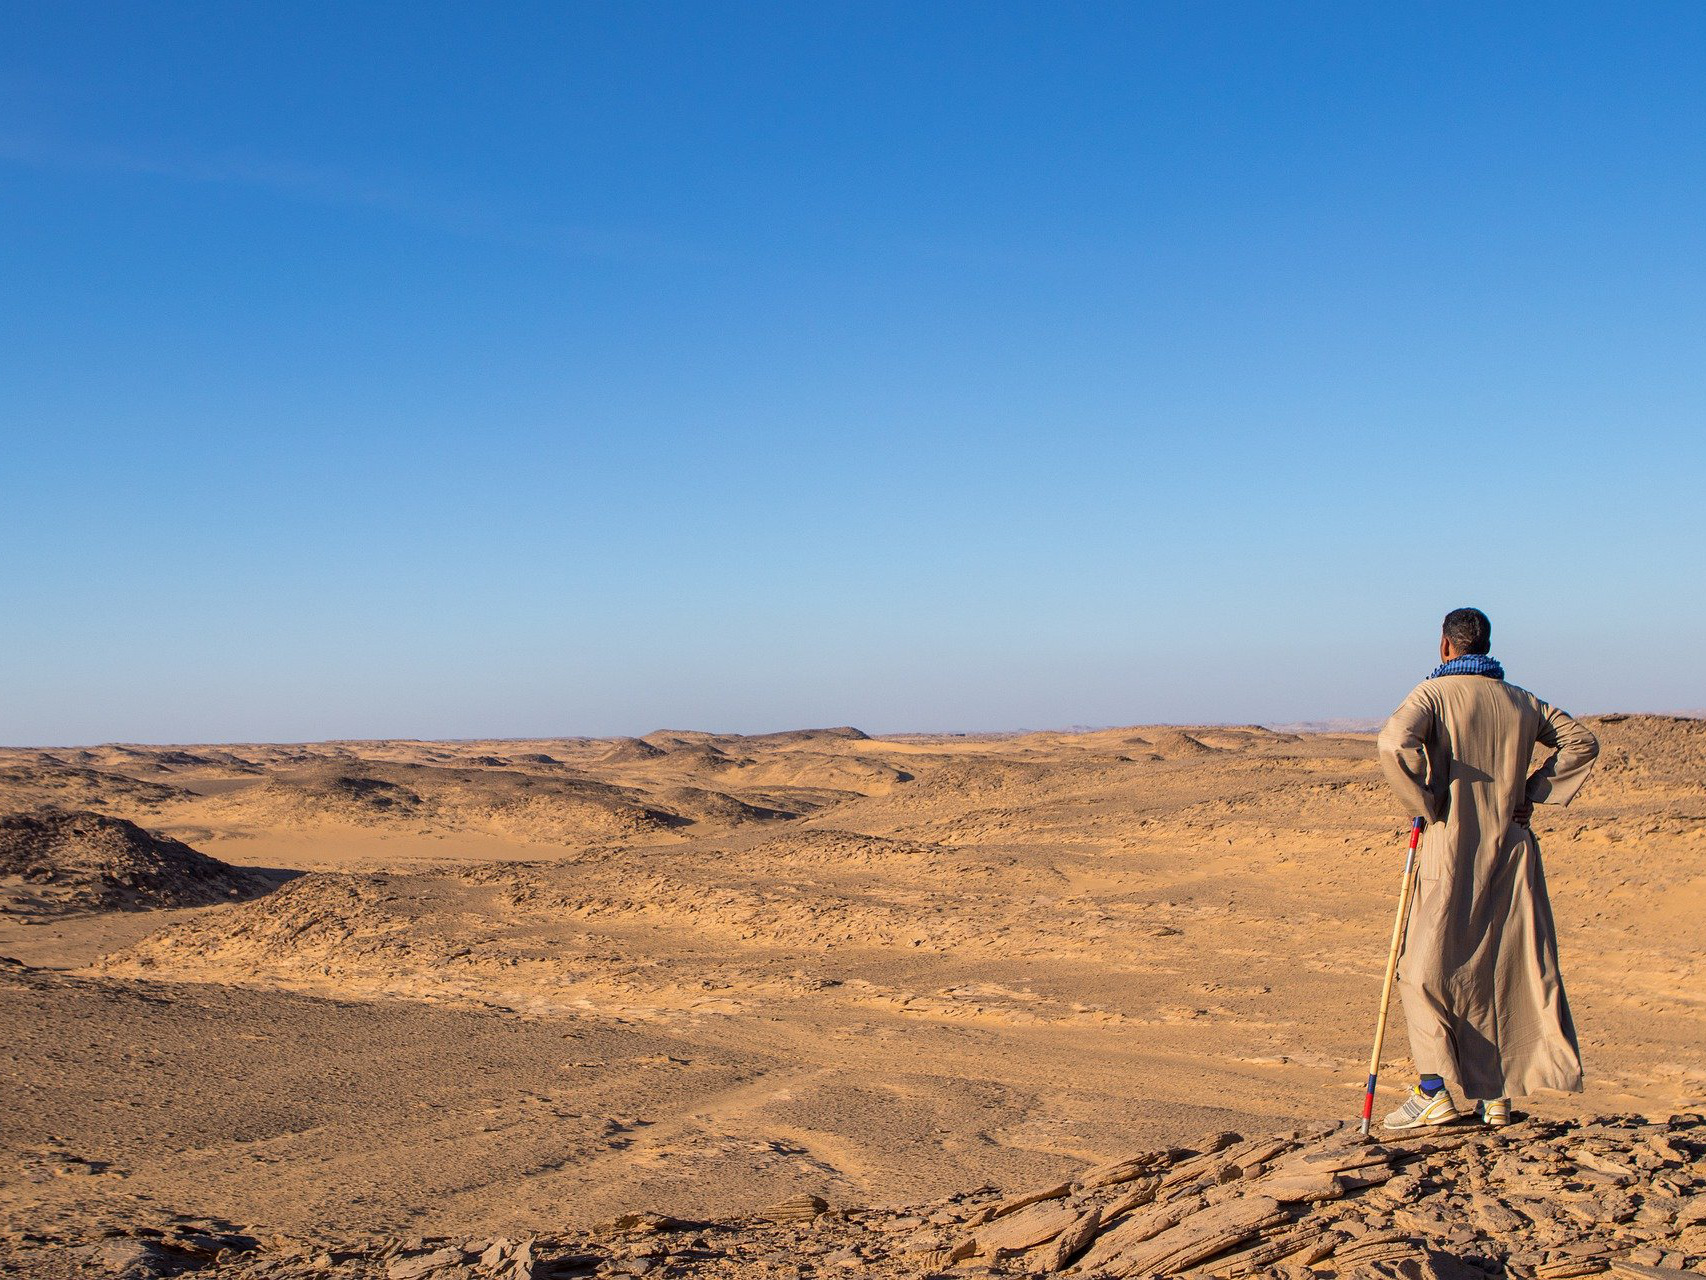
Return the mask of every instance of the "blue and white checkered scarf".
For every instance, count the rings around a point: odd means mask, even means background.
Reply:
[[[1487,676],[1503,681],[1505,673],[1501,664],[1489,655],[1464,655],[1442,663],[1433,670],[1428,678],[1462,674]]]

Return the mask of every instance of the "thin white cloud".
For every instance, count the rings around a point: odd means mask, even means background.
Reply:
[[[309,204],[363,210],[420,224],[457,236],[567,256],[601,258],[639,256],[683,259],[703,257],[645,234],[562,224],[518,215],[476,195],[435,193],[397,181],[387,182],[330,168],[229,153],[218,155],[148,153],[98,144],[54,142],[18,136],[0,136],[0,163],[71,174],[159,179],[181,183],[242,187]]]

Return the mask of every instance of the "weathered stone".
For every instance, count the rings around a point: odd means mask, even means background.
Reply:
[[[664,1233],[699,1229],[706,1224],[649,1211],[643,1211],[624,1214],[596,1229],[601,1234],[619,1234],[631,1232],[655,1232]]]
[[[253,1236],[237,1233],[181,1228],[174,1230],[169,1238],[169,1247],[198,1258],[210,1259],[227,1252],[242,1254],[253,1252],[259,1245],[259,1241]]]
[[[167,1252],[151,1242],[130,1238],[119,1237],[84,1247],[73,1252],[120,1280],[141,1280],[170,1274],[179,1269]]]
[[[1018,1253],[1051,1240],[1078,1220],[1078,1211],[1069,1206],[1050,1201],[1037,1203],[978,1228],[975,1234],[979,1253],[995,1255]]]
[[[1436,1177],[1415,1166],[1411,1166],[1396,1173],[1382,1189],[1381,1197],[1402,1201],[1436,1193],[1440,1187]]]
[[[1253,1195],[1193,1217],[1147,1241],[1124,1250],[1114,1261],[1111,1268],[1118,1274],[1147,1275],[1183,1270],[1234,1247],[1265,1229],[1287,1219],[1277,1202],[1268,1197]]]
[[[1063,1198],[1070,1194],[1075,1184],[1071,1179],[1010,1197],[1000,1202],[989,1211],[984,1221],[990,1221],[1003,1217],[1040,1202]]]
[[[1331,1256],[1337,1245],[1345,1238],[1329,1231],[1324,1233],[1316,1239],[1305,1244],[1296,1251],[1283,1257],[1277,1265],[1282,1267],[1293,1266],[1309,1267]]]
[[[1388,1147],[1371,1143],[1321,1151],[1304,1151],[1275,1162],[1267,1177],[1277,1179],[1298,1176],[1308,1176],[1355,1172],[1382,1166],[1389,1167],[1395,1163],[1399,1153]]]
[[[386,1274],[389,1280],[414,1280],[462,1263],[465,1256],[460,1248],[446,1247],[427,1253],[401,1256],[394,1259],[387,1265]]]
[[[1093,1207],[1081,1214],[1055,1238],[1052,1249],[1041,1262],[1042,1269],[1048,1271],[1060,1271],[1070,1264],[1089,1244],[1095,1237],[1100,1227],[1102,1212],[1101,1207]]]
[[[1534,1269],[1536,1280],[1572,1280],[1576,1277],[1598,1274],[1608,1269],[1609,1263],[1604,1258],[1565,1258],[1543,1263]]]
[[[1247,1170],[1259,1167],[1271,1161],[1278,1156],[1294,1149],[1298,1144],[1288,1138],[1269,1138],[1253,1139],[1225,1152],[1228,1157],[1234,1159]]]
[[[1402,1206],[1393,1210],[1392,1219],[1395,1224],[1409,1232],[1427,1238],[1436,1238],[1446,1235],[1452,1228],[1453,1224],[1424,1206]]]
[[[1156,1198],[1160,1182],[1159,1178],[1147,1178],[1129,1188],[1124,1194],[1103,1208],[1102,1223],[1107,1224],[1139,1207],[1151,1203]]]
[[[1200,1201],[1192,1200],[1153,1207],[1147,1212],[1130,1216],[1099,1235],[1080,1262],[1079,1269],[1089,1275],[1103,1267],[1127,1248],[1140,1244],[1175,1226],[1200,1207]]]
[[[1668,1265],[1638,1264],[1625,1259],[1613,1259],[1610,1268],[1613,1274],[1623,1280],[1700,1280],[1700,1273]]]
[[[1322,1257],[1331,1252],[1333,1242],[1324,1239],[1329,1231],[1325,1221],[1314,1220],[1283,1226],[1261,1234],[1241,1250],[1204,1263],[1199,1270],[1201,1274],[1231,1280],[1250,1275],[1271,1263],[1293,1261],[1305,1264],[1313,1257]]]
[[[890,1218],[878,1219],[873,1225],[873,1229],[888,1232],[897,1232],[911,1230],[925,1224],[925,1219],[915,1215],[908,1214]]]
[[[978,1246],[974,1238],[967,1237],[950,1246],[929,1251],[920,1260],[927,1272],[946,1268],[975,1255]]]
[[[1685,1202],[1675,1198],[1648,1193],[1644,1195],[1635,1215],[1636,1220],[1642,1222],[1669,1225],[1674,1223],[1677,1215]]]
[[[1490,1194],[1476,1193],[1470,1197],[1470,1214],[1476,1225],[1486,1234],[1495,1238],[1511,1236],[1530,1225],[1527,1219]]]
[[[1620,1185],[1630,1185],[1638,1179],[1639,1171],[1626,1161],[1596,1151],[1584,1145],[1579,1145],[1570,1152],[1578,1165],[1611,1177]]]
[[[1282,1203],[1319,1202],[1341,1198],[1350,1188],[1346,1180],[1336,1174],[1328,1173],[1315,1175],[1292,1175],[1288,1177],[1272,1177],[1262,1180],[1259,1185],[1260,1192]]]
[[[1416,1237],[1388,1232],[1379,1232],[1332,1250],[1332,1267],[1342,1275],[1357,1268],[1409,1258],[1419,1258],[1425,1247]]]
[[[1225,1166],[1228,1162],[1218,1154],[1241,1141],[1241,1136],[1235,1133],[1225,1132],[1213,1136],[1200,1145],[1200,1154],[1175,1164],[1161,1177],[1162,1190],[1194,1181],[1218,1166]]]
[[[1081,1188],[1090,1189],[1121,1184],[1169,1165],[1190,1154],[1179,1147],[1143,1153],[1095,1166],[1081,1175],[1077,1181]]]
[[[1644,1140],[1645,1147],[1658,1158],[1662,1166],[1673,1168],[1685,1166],[1690,1162],[1688,1153],[1668,1135],[1663,1133],[1656,1133],[1647,1136]]]
[[[761,1211],[759,1216],[769,1221],[777,1222],[810,1221],[828,1210],[828,1203],[817,1195],[801,1194],[781,1201]]]
[[[1255,1184],[1254,1190],[1284,1203],[1316,1203],[1331,1200],[1387,1182],[1393,1175],[1392,1168],[1383,1164],[1374,1164],[1351,1171],[1329,1171],[1307,1172],[1297,1171],[1294,1165],[1287,1172],[1278,1169]]]

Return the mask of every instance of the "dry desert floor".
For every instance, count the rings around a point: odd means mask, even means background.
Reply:
[[[1210,1160],[1219,1134],[1307,1136],[1357,1112],[1407,825],[1380,781],[1369,735],[1284,733],[1251,726],[872,738],[850,729],[744,736],[665,731],[639,738],[0,750],[0,1087],[0,1235],[43,1267],[46,1249],[211,1221],[254,1239],[388,1237],[381,1273],[407,1280],[430,1240],[511,1240],[581,1231],[639,1212],[709,1223],[816,1196],[835,1212],[923,1205],[977,1204],[988,1188],[1079,1186],[1086,1170],[1139,1150]],[[1576,804],[1535,815],[1561,936],[1562,966],[1590,1074],[1587,1094],[1525,1100],[1536,1133],[1604,1113],[1661,1121],[1706,1099],[1706,721],[1652,716],[1590,717],[1604,751]],[[1408,1066],[1400,1018],[1389,1046],[1381,1109],[1395,1103]],[[171,1266],[84,1253],[64,1266],[158,1275]],[[480,1271],[471,1252],[435,1263],[443,1273]],[[811,1250],[767,1262],[811,1272]]]

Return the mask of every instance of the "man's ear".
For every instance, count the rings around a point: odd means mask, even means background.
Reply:
[[[1442,635],[1439,648],[1440,660],[1444,662],[1451,660],[1451,649],[1449,640]]]

